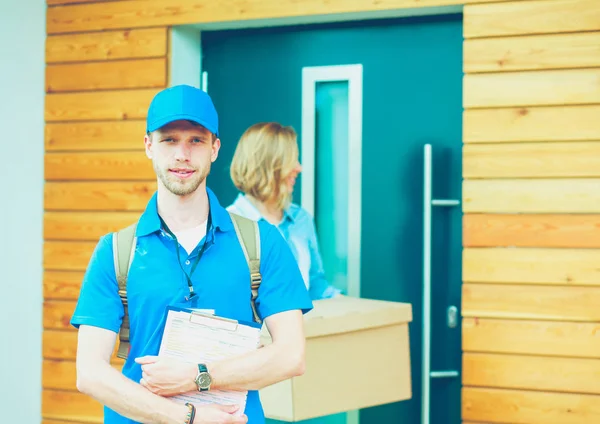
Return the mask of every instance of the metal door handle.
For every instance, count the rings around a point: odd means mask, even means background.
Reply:
[[[458,324],[458,308],[453,305],[447,308],[447,322],[448,328],[455,328]]]
[[[422,365],[422,424],[430,424],[430,378],[453,378],[459,375],[458,371],[431,371],[431,218],[433,206],[446,207],[458,206],[461,201],[454,199],[432,199],[432,148],[429,143],[424,146],[424,213],[423,220],[424,224],[423,239],[423,320]]]
[[[457,377],[459,376],[459,372],[455,370],[449,370],[447,371],[434,371],[430,372],[430,378],[450,378]]]

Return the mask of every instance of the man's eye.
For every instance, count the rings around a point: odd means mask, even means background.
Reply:
[[[205,142],[204,139],[198,138],[194,138],[193,141],[195,143],[203,143]]]
[[[173,142],[173,139],[171,138],[167,138],[163,139],[163,142]]]

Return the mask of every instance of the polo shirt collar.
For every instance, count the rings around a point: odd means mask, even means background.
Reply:
[[[136,237],[145,236],[161,230],[161,224],[157,208],[157,192],[155,192],[149,201],[144,212],[139,219],[136,230]],[[213,228],[222,231],[228,231],[233,230],[233,225],[230,216],[226,209],[222,207],[212,189],[206,188],[209,201],[212,220]]]
[[[242,215],[252,220],[257,221],[264,218],[256,207],[248,200],[247,196],[240,193],[234,201],[233,205],[240,213]],[[289,208],[288,208],[283,211],[283,217],[282,221],[288,220],[293,223],[295,219]]]

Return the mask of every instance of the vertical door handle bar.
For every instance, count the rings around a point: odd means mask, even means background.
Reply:
[[[430,424],[430,386],[431,378],[450,378],[459,376],[458,371],[443,371],[431,372],[431,240],[432,206],[451,207],[459,205],[461,201],[453,199],[432,199],[432,147],[429,143],[424,146],[424,194],[423,217],[423,308],[422,363],[422,405],[421,424]]]
[[[432,152],[430,143],[424,146],[424,180],[423,231],[423,303],[422,307],[423,319],[422,350],[422,409],[421,420],[422,424],[430,424],[430,359],[431,351],[430,347],[431,337],[431,258],[431,230],[432,170]]]

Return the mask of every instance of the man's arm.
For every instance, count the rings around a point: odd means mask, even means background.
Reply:
[[[305,343],[303,317],[300,310],[291,310],[269,316],[265,321],[272,339],[272,343],[253,352],[226,360],[206,364],[213,381],[211,389],[246,390],[257,390],[286,379],[304,374],[305,364]],[[135,360],[142,365],[143,377],[143,386],[154,393],[167,396],[197,389],[194,380],[198,370],[196,365],[173,361],[153,356],[148,356]],[[178,385],[173,385],[173,376],[181,376]]]
[[[110,365],[110,358],[114,348],[117,334],[111,331],[96,327],[81,325],[79,329],[77,355],[77,387],[79,391],[92,397],[122,415],[135,421],[151,424],[183,424],[186,419],[188,408],[184,405],[164,398],[152,393],[124,376]],[[205,407],[197,407],[195,424],[206,423],[247,423],[246,416],[236,417],[230,414],[235,412],[237,408]]]
[[[270,385],[289,378],[302,375],[305,369],[305,342],[303,318],[300,310],[292,310],[273,315],[264,320],[272,339],[272,343],[248,354],[238,358],[207,364],[208,369],[213,379],[213,388],[218,389],[245,390],[258,390]]]

